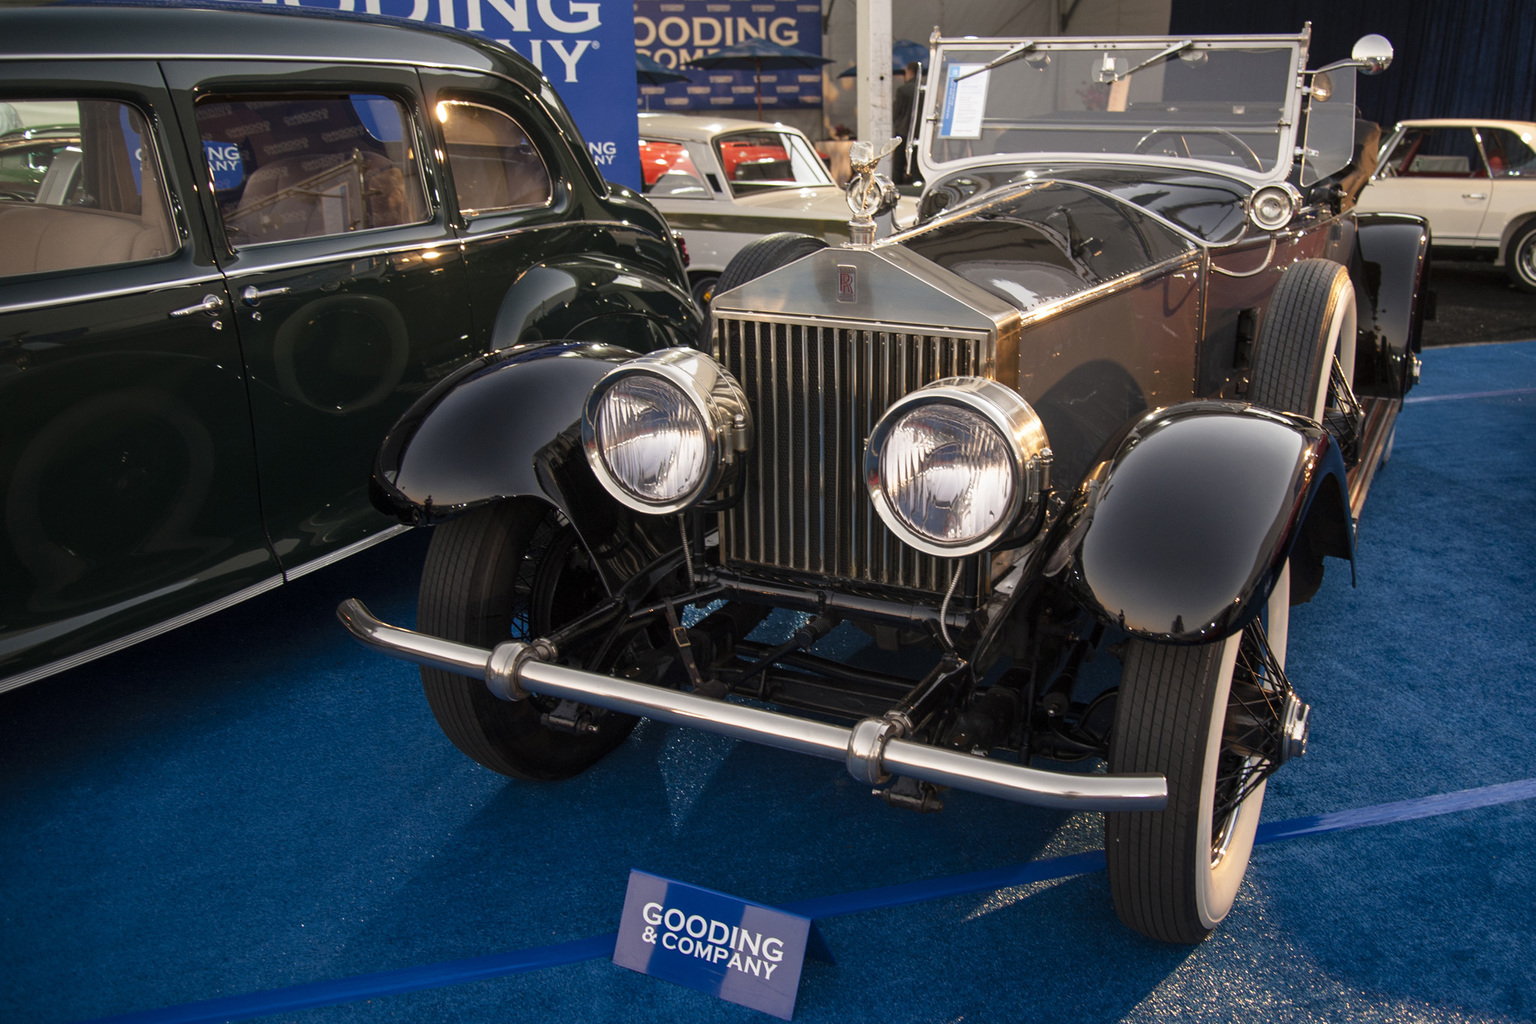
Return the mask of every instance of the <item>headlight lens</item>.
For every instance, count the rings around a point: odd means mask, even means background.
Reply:
[[[1255,225],[1264,230],[1278,230],[1290,222],[1301,207],[1301,195],[1295,188],[1286,182],[1262,187],[1249,198],[1249,217]]]
[[[881,484],[893,510],[911,530],[940,544],[961,543],[991,531],[1010,508],[1016,487],[1012,460],[1001,435],[982,417],[963,407],[932,404],[901,414],[892,425],[880,464]]]
[[[657,352],[622,363],[599,380],[588,397],[582,420],[583,444],[589,463],[604,488],[624,505],[639,511],[658,514],[676,512],[722,491],[734,477],[738,453],[749,447],[751,422],[744,394],[734,379],[713,358],[691,349],[679,348]]]
[[[949,378],[924,387],[893,404],[873,429],[865,462],[866,483],[880,518],[909,545],[931,554],[956,557],[981,551],[1000,539],[1036,508],[1041,490],[1047,485],[1051,455],[1040,419],[1022,398],[1002,384],[977,378]]]
[[[631,376],[616,383],[604,393],[598,405],[596,424],[598,451],[607,470],[630,494],[649,505],[666,505],[684,498],[697,488],[703,477],[709,452],[702,419],[676,386],[659,377]]]

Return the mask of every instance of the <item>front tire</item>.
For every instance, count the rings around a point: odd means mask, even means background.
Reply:
[[[1241,742],[1249,713],[1247,697],[1255,684],[1253,667],[1263,663],[1258,631],[1250,629],[1220,642],[1196,646],[1174,646],[1133,639],[1128,646],[1109,753],[1111,772],[1157,772],[1167,777],[1169,799],[1164,811],[1106,814],[1105,845],[1114,906],[1124,924],[1159,941],[1190,944],[1201,941],[1228,915],[1246,872],[1265,791],[1263,780],[1253,786],[1245,773],[1253,768]],[[1289,571],[1278,579],[1268,607],[1268,646],[1282,668],[1289,620]],[[1234,679],[1240,692],[1234,699]]]
[[[490,648],[505,640],[533,640],[587,610],[607,595],[573,527],[552,507],[530,499],[517,499],[477,510],[435,528],[424,566],[418,601],[417,628],[426,633]],[[554,730],[542,724],[539,717],[557,702],[535,696],[511,703],[492,696],[484,681],[424,667],[421,671],[424,692],[441,729],[460,751],[494,772],[525,780],[555,780],[577,775],[617,746],[635,726],[636,718],[611,712],[597,715],[595,732],[578,734]]]

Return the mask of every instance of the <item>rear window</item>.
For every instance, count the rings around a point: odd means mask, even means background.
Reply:
[[[642,170],[642,193],[669,198],[711,198],[710,190],[684,144],[676,141],[641,139],[640,144],[640,155]]]

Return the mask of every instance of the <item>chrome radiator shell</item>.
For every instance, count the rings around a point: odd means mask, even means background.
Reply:
[[[713,354],[745,388],[757,427],[754,450],[747,453],[742,501],[721,516],[721,558],[733,568],[846,579],[877,586],[936,593],[948,588],[955,561],[917,552],[894,537],[873,510],[860,470],[870,430],[892,401],[928,383],[949,376],[979,376],[1017,385],[1019,313],[1014,307],[899,246],[890,244],[867,248],[827,249],[713,298]]]

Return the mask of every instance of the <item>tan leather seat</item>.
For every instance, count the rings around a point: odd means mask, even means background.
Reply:
[[[323,236],[370,228],[415,223],[425,219],[425,204],[418,188],[412,188],[403,171],[384,155],[356,149],[350,160],[316,171],[305,166],[312,158],[286,158],[262,165],[250,174],[237,207],[225,213],[225,224],[235,245]]]

